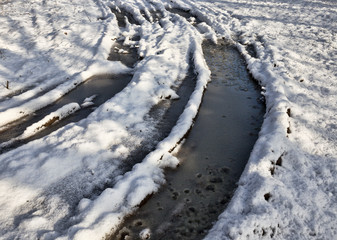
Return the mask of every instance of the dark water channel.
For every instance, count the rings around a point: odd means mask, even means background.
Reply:
[[[126,219],[123,225],[110,239],[141,239],[138,234],[145,229],[149,229],[151,234],[150,239],[202,239],[220,215],[224,210],[237,186],[236,184],[246,164],[259,132],[263,119],[265,108],[260,92],[261,90],[248,73],[243,59],[234,47],[221,42],[217,45],[207,42],[203,46],[206,61],[212,72],[212,81],[205,92],[204,99],[194,125],[176,156],[181,160],[181,164],[176,170],[166,170],[167,183],[155,194],[148,199],[134,214]]]

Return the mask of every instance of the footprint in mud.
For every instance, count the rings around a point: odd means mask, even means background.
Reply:
[[[249,55],[254,58],[257,58],[257,52],[254,45],[250,44],[248,44],[247,46],[246,44],[246,49]]]
[[[136,21],[134,17],[128,11],[117,8],[111,7],[110,9],[112,13],[116,16],[118,25],[121,28],[125,28],[127,25],[127,23],[138,25],[140,25],[140,23]]]
[[[144,18],[149,22],[151,23],[155,22],[159,22],[160,19],[164,16],[162,12],[157,10],[158,11],[153,11],[149,12],[149,11],[142,10],[141,13]]]

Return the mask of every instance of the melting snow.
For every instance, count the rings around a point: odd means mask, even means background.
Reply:
[[[169,154],[189,129],[198,110],[210,73],[204,59],[201,46],[202,40],[223,38],[236,45],[246,60],[248,69],[263,87],[267,108],[265,120],[258,139],[231,203],[210,231],[206,239],[254,239],[263,237],[282,239],[332,239],[336,236],[337,192],[337,124],[336,120],[337,70],[337,3],[328,0],[284,1],[243,0],[209,1],[174,0],[170,1],[123,0],[73,1],[4,1],[0,2],[0,125],[3,129],[7,123],[14,121],[52,103],[93,75],[131,72],[135,75],[126,88],[98,108],[84,120],[70,124],[47,136],[0,155],[0,233],[4,239],[20,238],[29,239],[100,239],[117,227],[125,216],[131,213],[146,196],[156,191],[165,180],[162,168],[176,166],[179,160]],[[124,173],[121,166],[129,154],[139,146],[145,138],[151,137],[154,123],[144,120],[151,107],[167,98],[179,98],[173,89],[187,73],[191,57],[198,77],[196,87],[183,113],[169,135],[141,162],[134,165],[131,171]],[[132,70],[119,62],[107,61],[111,47],[117,39],[125,39],[124,44],[135,45],[142,60]],[[178,8],[189,12],[195,17],[193,22],[165,9]],[[119,27],[117,16],[110,9],[116,9],[128,16],[123,27]],[[71,104],[58,112],[59,119],[65,113],[71,113],[81,106]],[[52,115],[28,129],[29,134],[47,123]],[[89,95],[81,107],[89,105],[95,98]],[[127,54],[123,49],[115,49],[122,54]],[[196,18],[202,22],[195,25]]]

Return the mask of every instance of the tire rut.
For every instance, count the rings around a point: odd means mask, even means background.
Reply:
[[[256,141],[262,124],[265,111],[264,99],[261,93],[261,89],[246,69],[246,63],[236,48],[220,39],[216,45],[208,41],[204,41],[203,48],[206,61],[212,72],[212,79],[205,93],[203,101],[193,127],[187,135],[179,150],[175,155],[181,160],[181,165],[176,170],[166,170],[165,174],[167,182],[157,193],[147,197],[133,214],[125,219],[122,225],[106,239],[112,240],[133,239],[142,239],[139,234],[146,231],[151,239],[201,239],[206,235],[212,224],[225,209],[237,187],[237,183],[248,160],[251,151]],[[193,17],[186,11],[174,10],[174,13],[187,18]],[[151,112],[155,115],[161,106],[157,106]],[[165,114],[163,120],[159,122],[158,126],[165,125]],[[168,112],[173,110],[174,105],[170,105]],[[172,128],[168,123],[167,130]]]

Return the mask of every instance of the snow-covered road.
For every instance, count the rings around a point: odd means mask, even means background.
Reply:
[[[0,234],[3,239],[100,239],[113,230],[149,194],[157,190],[164,181],[163,168],[176,166],[180,161],[169,153],[189,129],[195,116],[210,75],[201,47],[202,40],[223,38],[236,46],[245,58],[249,70],[264,90],[267,110],[260,134],[232,201],[205,239],[256,239],[260,238],[293,239],[332,239],[336,236],[337,192],[336,177],[337,167],[337,3],[333,0],[219,0],[215,1],[169,0],[118,0],[64,1],[11,0],[0,2],[0,130],[4,130],[6,124],[33,113],[58,99],[92,76],[103,74],[134,74],[131,82],[120,92],[79,122],[69,124],[51,134],[0,155]],[[167,138],[161,141],[153,151],[140,162],[125,163],[131,153],[155,135],[156,120],[147,117],[151,108],[165,99],[178,97],[173,89],[180,85],[187,73],[192,62],[198,77],[196,87],[178,122]],[[108,60],[110,49],[117,40],[124,40],[124,45],[137,47],[140,61],[132,67]],[[196,17],[185,18],[168,10],[174,8],[182,9]],[[135,165],[129,172],[123,173],[123,164]],[[121,17],[126,16],[125,23],[121,23]]]

